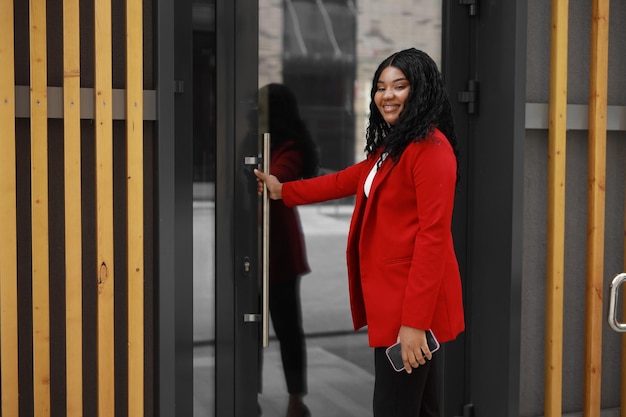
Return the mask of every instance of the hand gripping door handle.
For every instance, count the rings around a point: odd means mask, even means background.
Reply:
[[[260,242],[259,249],[257,253],[261,267],[258,271],[257,279],[261,277],[261,314],[255,313],[250,313],[244,314],[243,319],[245,323],[256,323],[261,322],[262,326],[262,346],[265,347],[269,346],[269,236],[270,202],[269,193],[266,185],[264,183],[261,208],[262,214],[262,221],[257,230],[257,242]],[[269,175],[270,171],[270,133],[264,133],[259,144],[260,151],[257,156],[248,156],[244,158],[244,164],[257,166]],[[249,261],[246,261],[246,270],[249,271]],[[258,280],[255,281],[258,286]]]
[[[268,188],[265,184],[263,189],[262,244],[262,346],[266,348],[269,344],[269,255],[270,211],[270,201]],[[263,172],[270,175],[270,133],[263,133]]]
[[[609,311],[608,318],[608,322],[611,328],[617,332],[621,333],[626,332],[626,323],[622,323],[618,320],[617,315],[617,309],[618,301],[619,297],[618,290],[621,286],[626,280],[626,273],[622,273],[615,276],[610,285]]]

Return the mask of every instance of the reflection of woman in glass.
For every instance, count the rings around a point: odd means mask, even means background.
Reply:
[[[310,272],[306,255],[304,237],[302,233],[299,217],[295,208],[285,206],[282,201],[273,200],[270,207],[270,275],[269,308],[275,332],[280,344],[281,356],[289,397],[286,417],[303,417],[311,415],[302,398],[307,391],[305,338],[302,326],[300,295],[300,276]],[[313,177],[317,174],[319,162],[319,154],[308,130],[300,117],[295,96],[290,89],[281,84],[269,84],[260,90],[261,104],[266,97],[267,108],[261,108],[261,112],[266,111],[271,137],[271,149],[270,172],[281,181],[291,181],[296,179]]]
[[[347,257],[351,307],[355,329],[368,325],[369,344],[375,351],[374,417],[437,416],[436,353],[432,355],[426,339],[426,330],[431,330],[441,343],[452,340],[465,328],[460,275],[452,239],[451,226],[457,175],[456,138],[449,99],[440,73],[434,61],[426,53],[412,48],[394,53],[380,64],[373,78],[365,160],[338,172],[306,180],[285,182],[255,170],[260,180],[265,181],[272,199],[282,199],[289,207],[357,195],[348,238]],[[405,372],[395,372],[385,354],[385,349],[399,340],[401,353]]]

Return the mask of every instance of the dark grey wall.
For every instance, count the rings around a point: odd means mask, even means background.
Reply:
[[[548,130],[527,130],[524,151],[523,253],[521,342],[520,409],[520,416],[539,416],[544,414],[544,364],[547,213]],[[586,252],[588,131],[572,130],[567,135],[565,248],[564,276],[565,280],[563,382],[563,413],[579,412],[582,408],[583,395],[585,282]],[[605,273],[605,308],[609,282],[618,273],[623,272],[624,187],[626,152],[626,131],[608,133],[606,182]],[[540,0],[528,0],[527,75],[526,94],[528,103],[548,103],[549,97],[550,34],[551,2]],[[587,104],[589,93],[589,67],[591,0],[571,0],[569,10],[568,104]],[[610,6],[609,77],[609,105],[626,106],[626,79],[623,75],[626,59],[623,54],[626,40],[626,28],[621,23],[626,17],[626,2],[612,1]],[[619,406],[621,338],[605,324],[603,330],[602,409],[610,409]]]

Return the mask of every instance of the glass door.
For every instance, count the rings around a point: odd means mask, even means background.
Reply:
[[[281,84],[293,92],[300,115],[319,152],[319,174],[339,170],[362,159],[371,80],[378,63],[395,51],[409,47],[421,48],[441,63],[442,35],[442,1],[422,0],[399,0],[385,10],[374,0],[261,0],[257,3],[240,0],[193,0],[194,197],[194,416],[286,416],[290,398],[286,375],[295,371],[284,371],[282,347],[272,322],[269,331],[269,347],[262,347],[263,296],[262,291],[262,198],[258,198],[252,168],[262,161],[259,142],[263,132],[277,137],[270,127],[268,107],[261,89],[269,83]],[[365,330],[353,331],[348,297],[345,247],[353,202],[351,198],[297,209],[309,273],[302,269],[294,287],[300,301],[301,327],[304,337],[304,387],[300,388],[302,400],[313,416],[367,416],[372,414],[373,358]],[[285,249],[274,244],[269,253],[276,259]]]
[[[215,106],[216,60],[215,0],[194,1],[192,5],[193,39],[192,55],[193,61],[193,194],[193,394],[193,417],[207,417],[215,415],[215,326],[216,320],[215,309],[216,263],[215,259],[216,247],[216,110]]]

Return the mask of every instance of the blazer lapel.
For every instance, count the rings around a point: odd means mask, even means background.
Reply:
[[[370,192],[370,197],[375,196],[376,191],[378,187],[379,187],[391,170],[393,164],[391,160],[387,160],[390,158],[386,158],[382,163],[377,172],[374,178]],[[378,158],[376,162],[378,164]]]
[[[372,185],[370,190],[369,195],[365,202],[365,208],[363,212],[363,218],[362,222],[364,225],[369,214],[372,206],[372,202],[377,198],[378,188],[385,185],[382,184],[386,178],[391,171],[394,165],[390,158],[386,158],[382,163],[373,179]],[[380,158],[380,154],[376,159],[376,164]]]

